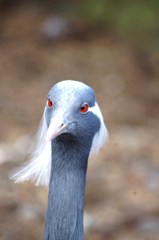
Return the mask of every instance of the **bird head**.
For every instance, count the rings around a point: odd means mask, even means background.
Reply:
[[[74,140],[79,142],[81,140],[85,142],[92,141],[95,134],[100,131],[100,127],[103,127],[102,132],[102,140],[104,140],[106,134],[106,130],[103,124],[103,119],[101,119],[101,114],[99,117],[99,108],[96,103],[95,96],[93,89],[84,84],[80,82],[68,80],[67,81],[63,81],[59,83],[52,87],[48,95],[45,110],[45,116],[48,127],[46,137],[46,142],[51,141],[56,138],[60,139],[64,141]]]
[[[48,185],[50,176],[51,166],[51,142],[56,141],[60,141],[66,143],[64,144],[70,143],[73,141],[80,145],[84,147],[89,144],[89,155],[91,155],[98,152],[100,148],[104,145],[108,138],[108,133],[105,125],[103,119],[102,114],[96,100],[95,94],[92,88],[81,82],[77,81],[70,80],[66,80],[58,83],[53,86],[49,92],[47,98],[42,119],[37,138],[38,143],[34,152],[31,160],[29,164],[16,173],[13,177],[18,183],[25,180],[32,179],[37,182],[36,184]]]

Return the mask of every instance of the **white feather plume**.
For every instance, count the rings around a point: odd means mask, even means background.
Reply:
[[[36,145],[30,160],[26,165],[18,169],[12,174],[11,179],[18,183],[21,182],[28,180],[32,180],[37,185],[48,185],[49,183],[51,167],[51,142],[46,142],[47,125],[45,117],[45,110],[40,124],[38,133],[37,134],[37,145]]]
[[[17,183],[29,180],[32,180],[37,185],[48,185],[49,183],[51,168],[51,141],[47,142],[46,141],[46,137],[48,126],[47,128],[47,123],[45,117],[45,109],[44,112],[39,128],[39,130],[36,137],[37,139],[37,143],[35,146],[35,150],[34,150],[32,155],[31,156],[31,160],[25,164],[25,165],[18,169],[12,174],[11,179],[12,179]],[[95,135],[93,139],[90,155],[96,154],[100,149],[108,140],[109,135],[105,125],[104,122],[102,114],[99,107],[97,103],[96,103],[94,107],[91,107],[89,111],[93,112],[100,120],[101,125],[99,130]]]
[[[96,115],[100,120],[100,125],[101,123],[99,131],[96,133],[93,139],[91,148],[90,152],[90,156],[91,156],[98,153],[98,152],[103,146],[105,144],[108,142],[109,136],[107,129],[104,122],[102,114],[98,105],[97,102],[96,102],[94,107],[91,107],[89,111],[90,111]]]

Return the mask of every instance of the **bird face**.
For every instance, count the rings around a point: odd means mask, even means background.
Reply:
[[[79,147],[80,151],[82,146],[83,150],[89,147],[89,155],[91,155],[98,152],[99,150],[105,143],[108,138],[108,133],[100,110],[95,98],[95,94],[92,88],[86,85],[81,82],[69,80],[65,80],[54,85],[49,92],[48,95],[44,112],[37,136],[37,143],[33,152],[32,157],[29,163],[12,176],[12,177],[16,182],[20,182],[31,179],[38,185],[48,185],[50,177],[51,165],[51,158],[52,154],[51,146],[51,142],[56,141],[65,142],[66,145],[73,141]]]
[[[48,127],[46,138],[46,141],[50,141],[56,138],[65,141],[73,140],[85,142],[86,141],[92,141],[95,134],[99,131],[100,127],[100,119],[98,115],[93,112],[97,108],[95,100],[95,94],[93,89],[84,84],[80,82],[72,81],[62,81],[54,86],[50,91],[48,95],[45,112],[45,115]]]

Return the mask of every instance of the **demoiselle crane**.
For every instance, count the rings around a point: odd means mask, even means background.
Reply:
[[[96,100],[95,94],[92,88],[81,82],[72,80],[64,80],[54,85],[48,93],[46,104],[37,139],[38,141],[35,151],[30,162],[16,173],[15,173],[13,177],[16,182],[20,182],[31,179],[38,185],[48,185],[49,190],[48,199],[48,207],[46,217],[44,240],[84,240],[83,220],[84,202],[85,188],[87,165],[89,156],[97,152],[104,145],[108,138],[108,133],[100,110]]]

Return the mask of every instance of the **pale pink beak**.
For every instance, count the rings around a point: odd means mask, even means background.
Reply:
[[[65,132],[67,125],[62,123],[63,124],[59,124],[59,122],[52,120],[47,131],[46,138],[46,142],[48,142],[54,139],[58,136]]]

